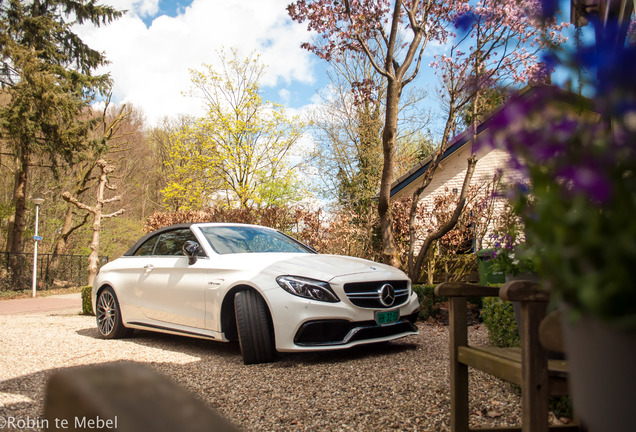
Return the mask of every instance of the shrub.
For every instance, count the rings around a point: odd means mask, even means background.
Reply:
[[[437,303],[447,301],[447,297],[439,297],[435,295],[434,290],[435,286],[429,285],[413,285],[413,291],[417,294],[420,305],[420,310],[418,318],[422,320],[426,320],[431,316],[436,314],[438,310],[435,306]]]
[[[489,337],[491,344],[497,347],[516,347],[520,346],[520,339],[512,303],[501,299],[497,297],[488,297],[483,299],[483,306],[481,314],[482,318],[488,329]]]
[[[281,206],[255,209],[210,208],[203,210],[195,210],[171,212],[156,212],[147,219],[144,231],[149,232],[168,225],[186,222],[232,222],[262,225],[277,229],[306,244],[311,246],[321,253],[355,256],[370,259],[377,259],[373,248],[374,237],[372,232],[375,220],[371,214],[366,217],[362,217],[349,210],[342,210],[328,216],[322,209],[314,210],[303,207]]]
[[[437,315],[439,308],[435,306],[440,303],[447,302],[448,298],[444,296],[438,296],[434,294],[435,285],[420,285],[414,284],[413,287],[414,292],[418,295],[418,299],[420,304],[420,310],[418,318],[422,320],[426,320],[431,316]],[[470,297],[467,299],[470,304],[479,309],[482,307],[482,297]]]
[[[82,314],[87,315],[95,315],[92,307],[91,298],[92,286],[85,286],[81,288],[82,308]]]

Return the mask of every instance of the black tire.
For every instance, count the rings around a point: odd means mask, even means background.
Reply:
[[[130,331],[123,324],[119,304],[116,295],[111,287],[106,287],[99,292],[96,303],[96,318],[98,331],[101,337],[105,339],[118,339],[129,335]]]
[[[250,290],[246,290],[237,292],[235,299],[235,314],[240,346],[244,364],[253,364],[270,362],[275,360],[276,354],[274,344],[273,331],[271,327],[267,306],[264,300],[257,292]]]

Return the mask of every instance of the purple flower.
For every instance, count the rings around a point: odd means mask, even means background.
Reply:
[[[598,166],[594,166],[590,163],[586,163],[564,168],[559,172],[558,177],[566,181],[568,185],[574,193],[582,193],[586,195],[593,201],[602,204],[608,202],[612,195],[612,185],[610,181]]]
[[[597,17],[591,17],[590,20],[595,29],[596,39],[594,44],[581,47],[576,53],[574,60],[586,69],[597,73],[596,94],[601,99],[618,96],[618,100],[623,100],[627,97],[633,97],[636,88],[633,77],[633,72],[636,65],[636,48],[632,45],[627,47],[620,41],[625,41],[629,20],[620,22],[617,16],[611,16],[607,21],[601,20]]]
[[[558,4],[559,0],[541,0],[542,12],[543,17],[546,18],[551,18],[555,16],[558,6]]]
[[[461,30],[466,33],[476,19],[472,12],[467,12],[457,17],[454,21],[454,27]]]
[[[495,132],[508,129],[511,126],[523,122],[528,115],[533,110],[532,104],[525,102],[518,94],[511,97],[502,110],[495,114],[490,121],[489,127]]]
[[[544,62],[546,69],[547,69],[551,71],[556,67],[559,62],[559,60],[555,53],[548,51],[550,52],[546,52],[541,55],[541,60],[543,64]]]

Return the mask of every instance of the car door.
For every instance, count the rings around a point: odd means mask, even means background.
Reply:
[[[198,241],[189,228],[183,228],[160,233],[151,256],[141,257],[141,271],[135,289],[135,295],[138,304],[146,317],[152,320],[197,328],[205,328],[205,305],[204,292],[207,285],[209,260],[204,255],[193,264],[189,264],[189,259],[182,254],[182,245],[189,240]]]

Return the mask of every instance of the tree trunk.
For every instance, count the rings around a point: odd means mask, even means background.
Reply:
[[[46,280],[50,282],[54,281],[57,276],[57,274],[60,262],[60,256],[66,252],[68,241],[68,239],[73,232],[84,225],[88,219],[88,214],[85,216],[83,221],[76,225],[73,225],[73,206],[69,204],[65,217],[61,233],[57,239],[46,273]]]
[[[97,202],[93,209],[92,239],[90,245],[91,252],[89,256],[88,273],[88,285],[92,286],[98,271],[99,249],[99,244],[102,214],[104,203],[104,193],[107,181],[107,174],[112,171],[112,167],[108,166],[105,162],[100,160],[97,164],[101,169],[101,172],[97,189]]]
[[[93,230],[92,238],[90,246],[91,251],[89,256],[88,273],[88,285],[92,286],[95,278],[98,272],[99,248],[100,233],[101,223],[101,211],[100,211],[94,215]]]
[[[91,207],[80,202],[69,193],[65,191],[62,195],[63,199],[88,212],[93,215],[92,233],[92,239],[90,245],[91,252],[89,256],[88,265],[88,284],[92,285],[96,276],[98,271],[99,245],[101,222],[103,218],[115,217],[124,213],[124,208],[113,213],[104,215],[103,208],[105,204],[121,200],[121,196],[114,197],[109,199],[104,199],[105,188],[116,189],[112,186],[108,185],[108,181],[107,177],[115,168],[102,159],[95,162],[101,171],[97,188],[97,201],[95,206]]]
[[[68,236],[66,235],[72,227],[72,207],[69,203],[66,213],[62,229],[62,232],[56,241],[50,262],[46,271],[46,280],[51,283],[56,278],[60,260],[59,255],[65,253]]]
[[[15,176],[13,196],[14,209],[13,220],[8,235],[7,248],[10,253],[9,258],[9,268],[12,276],[12,284],[14,289],[19,289],[23,276],[23,257],[20,255],[22,251],[22,239],[25,227],[26,197],[26,191],[28,176],[28,155],[23,154],[22,157],[17,157],[17,163],[18,169]]]
[[[62,230],[56,241],[49,266],[46,273],[46,277],[48,281],[52,281],[56,278],[60,260],[60,255],[65,253],[70,235],[85,224],[88,220],[88,214],[86,214],[82,222],[73,226],[73,203],[69,203],[65,216]],[[79,196],[87,189],[87,185],[92,178],[91,174],[96,164],[96,160],[83,167],[84,173],[78,183],[75,191],[75,195]]]
[[[410,238],[409,245],[407,271],[408,275],[413,275],[417,274],[415,260],[415,248],[417,237],[415,227],[415,223],[418,205],[420,201],[421,195],[425,189],[429,186],[446,150],[456,116],[454,98],[451,97],[450,105],[445,127],[439,149],[433,158],[425,174],[421,185],[413,192],[409,217],[409,234]]]
[[[466,203],[466,199],[477,161],[476,157],[473,154],[468,160],[468,165],[462,188],[456,208],[450,220],[437,231],[429,235],[424,241],[417,256],[415,264],[409,273],[409,277],[414,281],[419,281],[422,271],[424,260],[429,247],[435,242],[455,227],[464,208]]]
[[[28,158],[23,158],[17,160],[19,168],[16,173],[15,178],[13,196],[13,200],[15,208],[13,223],[10,234],[10,239],[8,243],[10,253],[22,253],[22,237],[25,227],[26,197],[26,190],[28,175]]]
[[[400,267],[400,263],[398,259],[392,229],[392,220],[390,196],[391,185],[393,180],[395,145],[397,130],[399,103],[401,88],[399,83],[394,79],[389,79],[387,91],[387,102],[385,124],[382,135],[383,155],[384,161],[381,180],[378,207],[378,211],[380,219],[382,238],[382,249],[381,253],[383,262],[398,268]]]
[[[69,204],[66,212],[64,221],[61,233],[57,240],[53,253],[53,257],[54,261],[57,255],[62,254],[66,251],[66,247],[68,239],[68,234],[73,227],[73,208],[71,204]]]

